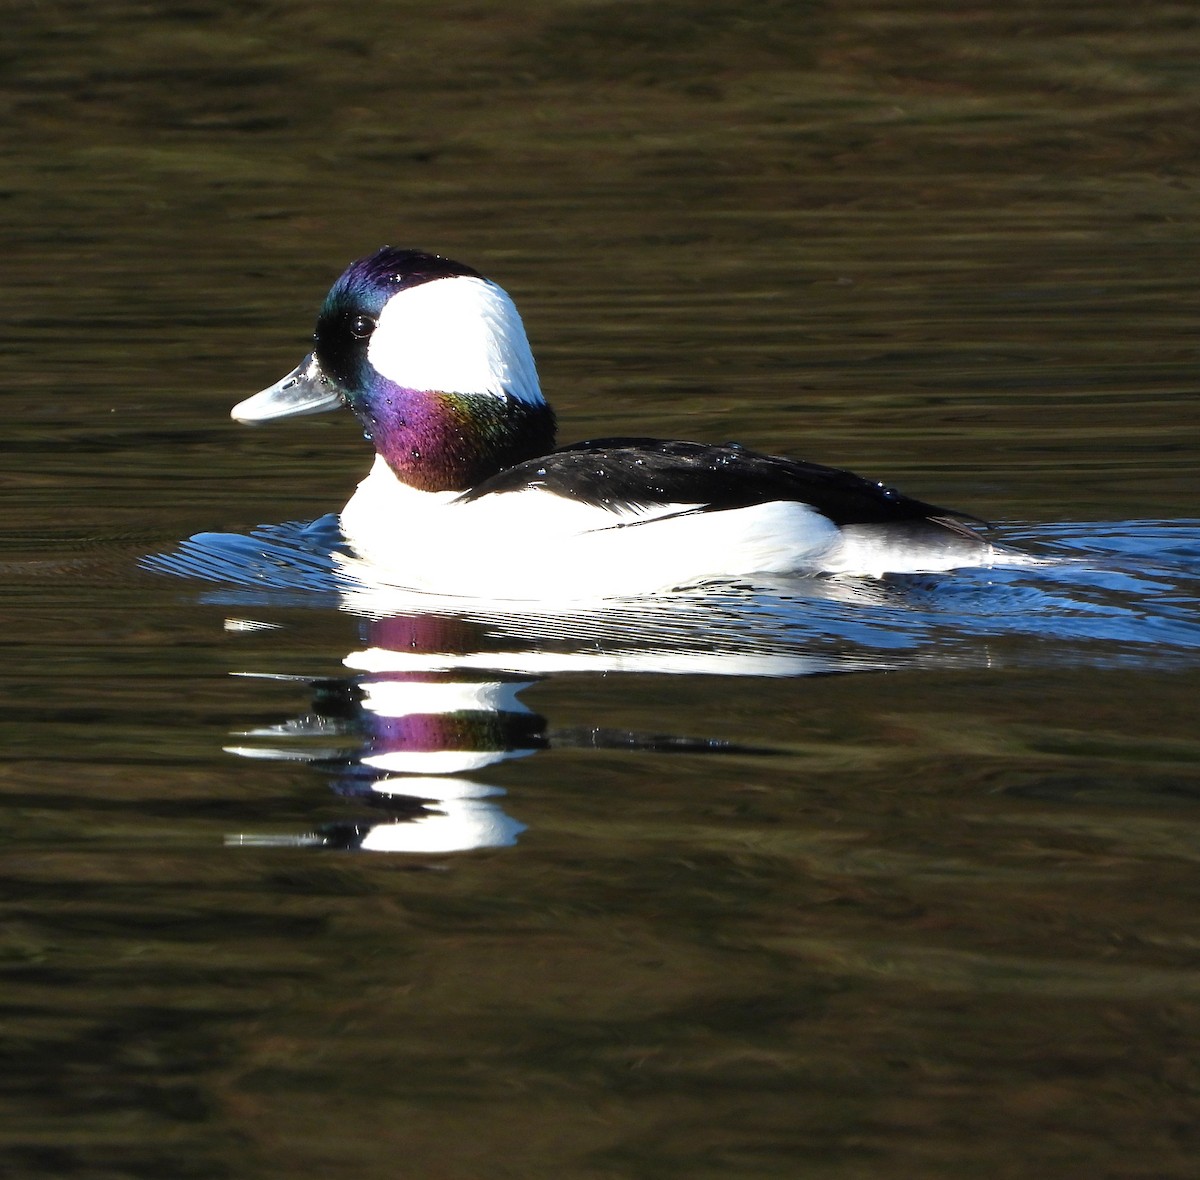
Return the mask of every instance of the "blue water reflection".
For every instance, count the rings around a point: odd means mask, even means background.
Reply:
[[[203,600],[241,610],[286,605],[345,611],[361,616],[362,647],[344,656],[345,678],[279,677],[265,669],[237,669],[238,674],[299,681],[312,704],[307,712],[279,723],[240,732],[226,750],[237,757],[303,762],[328,775],[333,792],[358,806],[355,818],[299,834],[236,834],[232,844],[301,846],[413,853],[443,853],[514,844],[526,825],[505,810],[503,788],[487,780],[490,768],[553,746],[739,755],[774,752],[710,739],[589,727],[558,731],[520,699],[541,678],[567,672],[789,677],[908,668],[1063,664],[1113,666],[1191,662],[1200,648],[1200,523],[1193,521],[1138,521],[1011,530],[1004,541],[1040,558],[1037,565],[873,580],[798,578],[761,585],[725,585],[651,599],[558,609],[381,594],[344,576],[337,561],[342,551],[336,516],[312,522],[265,526],[247,535],[201,534],[144,563],[154,571],[212,583]],[[230,619],[230,629],[255,629],[254,619]]]
[[[631,632],[670,651],[709,650],[827,659],[840,666],[877,666],[870,653],[885,657],[934,645],[964,654],[995,637],[1025,637],[1039,642],[1029,649],[1006,649],[1005,660],[1047,659],[1046,639],[1058,640],[1055,661],[1167,660],[1200,647],[1200,520],[1146,520],[1008,528],[1001,542],[1041,559],[1038,564],[930,575],[895,575],[883,581],[816,578],[777,579],[768,584],[723,585],[637,603],[613,603],[594,609],[568,608],[551,615],[509,604],[481,610],[476,604],[409,595],[395,601],[358,584],[340,570],[337,558],[345,550],[334,514],[312,522],[263,526],[248,534],[197,534],[170,553],[146,558],[146,568],[217,585],[203,596],[206,602],[229,606],[282,605],[333,606],[369,617],[426,610],[490,619],[535,641],[569,634],[603,644],[605,631]],[[793,665],[785,659],[774,674],[791,675],[830,668]],[[745,671],[733,662],[704,670],[731,675]]]

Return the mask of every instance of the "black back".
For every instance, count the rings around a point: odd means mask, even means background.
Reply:
[[[905,496],[889,487],[840,469],[753,452],[735,444],[718,445],[639,438],[613,438],[580,442],[499,472],[465,493],[462,500],[534,488],[607,509],[642,508],[671,503],[693,506],[692,511],[707,512],[734,509],[776,501],[795,501],[808,504],[837,525],[900,523],[930,519],[958,533],[975,535],[953,519],[966,516]]]

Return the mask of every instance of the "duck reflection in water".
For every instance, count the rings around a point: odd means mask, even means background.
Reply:
[[[365,624],[371,648],[345,657],[349,668],[360,668],[366,660],[375,667],[344,679],[314,680],[312,712],[280,724],[243,732],[255,743],[227,747],[228,752],[246,757],[305,761],[330,775],[335,793],[368,805],[372,817],[329,825],[302,837],[238,836],[230,841],[242,844],[294,844],[379,851],[440,853],[513,844],[525,826],[507,815],[494,800],[504,789],[467,776],[498,763],[527,755],[546,745],[545,721],[519,701],[518,693],[530,683],[506,674],[458,673],[413,667],[412,653],[450,654],[466,639],[464,623],[454,617],[415,614],[372,620]],[[409,654],[406,667],[386,668],[378,653]]]
[[[525,705],[519,696],[544,674],[559,671],[612,671],[675,672],[787,676],[844,669],[838,660],[764,649],[733,652],[711,631],[712,615],[706,611],[706,630],[680,626],[688,614],[677,602],[668,610],[638,606],[635,616],[614,610],[590,617],[472,617],[464,614],[411,612],[364,620],[366,647],[344,657],[348,678],[305,680],[314,697],[311,712],[279,724],[243,731],[227,751],[241,757],[305,762],[330,776],[334,792],[365,807],[369,813],[301,835],[239,834],[228,838],[229,844],[321,847],[412,853],[443,853],[513,845],[526,826],[506,813],[498,801],[506,791],[478,776],[489,768],[550,748],[604,748],[662,752],[768,754],[774,751],[712,739],[696,739],[593,727],[550,731],[545,718]]]

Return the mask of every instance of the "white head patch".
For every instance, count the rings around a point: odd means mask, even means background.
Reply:
[[[470,276],[453,276],[426,282],[396,293],[384,306],[368,347],[368,361],[384,376],[404,388],[459,393],[487,393],[501,398],[507,394],[532,405],[543,403],[535,364],[519,313],[507,293],[489,280]]]

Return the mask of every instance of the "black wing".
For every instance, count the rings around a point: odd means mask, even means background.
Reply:
[[[735,444],[718,445],[639,438],[614,438],[580,442],[508,468],[475,486],[460,498],[471,501],[486,495],[536,488],[606,509],[637,509],[666,504],[695,505],[694,511],[720,511],[776,501],[798,501],[809,505],[838,525],[934,521],[956,531],[975,536],[953,518],[977,519],[908,497],[891,488],[843,470],[754,452]]]

